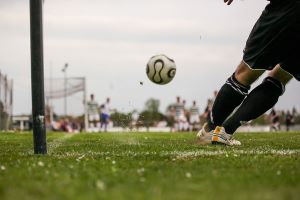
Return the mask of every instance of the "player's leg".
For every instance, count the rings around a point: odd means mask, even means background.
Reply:
[[[108,125],[109,121],[109,117],[106,113],[105,118],[104,131],[105,132],[107,132]]]
[[[99,116],[100,123],[99,128],[99,132],[102,132],[103,122],[103,113],[100,113],[100,118]]]
[[[95,127],[96,122],[95,121],[94,115],[92,114],[91,114],[88,116],[89,120],[89,125],[88,132],[93,132]]]
[[[253,68],[258,69],[260,68],[268,70],[272,70],[268,77],[258,86],[254,89],[250,93],[237,110],[223,125],[222,133],[230,133],[225,135],[230,139],[232,138],[230,134],[233,134],[239,126],[243,123],[256,118],[274,106],[277,102],[279,97],[283,94],[285,86],[292,78],[291,74],[300,81],[300,65],[298,57],[299,56],[300,34],[300,1],[276,1],[269,4],[254,27],[247,41],[243,59]],[[279,62],[282,68],[278,65],[274,68]]]
[[[237,110],[229,119],[224,122],[223,126],[228,134],[233,134],[239,126],[240,126],[244,123],[249,121],[255,119],[273,107],[277,102],[280,96],[284,93],[285,89],[285,85],[292,79],[292,76],[281,68],[278,64],[269,74],[269,75],[262,83],[252,90]]]
[[[179,132],[180,128],[179,125],[180,121],[179,123],[179,117],[177,116],[175,116],[175,120],[174,127],[175,132]]]
[[[100,130],[100,116],[97,112],[97,114],[95,114],[95,132],[99,132]]]
[[[232,76],[228,78],[226,82],[221,88],[216,98],[212,108],[210,119],[208,122],[208,131],[215,129],[216,126],[221,126],[227,117],[232,113],[235,108],[241,104],[244,99],[248,94],[248,90],[249,90],[252,83],[256,81],[259,76],[264,73],[264,70],[253,70],[248,67],[246,63],[242,61],[238,66],[235,72]]]
[[[249,66],[253,69],[259,69],[270,70],[278,63],[285,62],[283,68],[288,71],[300,80],[299,61],[298,57],[299,53],[299,23],[299,17],[300,13],[297,9],[300,7],[293,1],[286,2],[284,1],[279,1],[276,3],[270,3],[268,5],[251,32],[247,41],[243,59]],[[263,71],[253,71],[242,66],[240,72],[231,77],[222,88],[220,93],[217,98],[213,107],[212,118],[209,124],[209,129],[213,128],[224,121],[238,104],[243,103],[233,117],[238,115],[245,116],[248,110],[252,117],[246,117],[250,119],[258,113],[276,103],[279,97],[283,92],[283,87],[292,77],[277,66],[265,80],[249,94],[247,98],[244,100],[251,84]],[[235,122],[240,125],[242,121],[240,117],[236,117]],[[223,124],[229,127],[230,121],[234,119],[232,117]],[[257,99],[260,95],[263,98],[270,96],[267,100]],[[258,109],[252,105],[261,104]],[[236,95],[238,90],[241,95]],[[244,106],[249,104],[253,107]],[[273,31],[275,30],[283,30],[281,31]],[[243,113],[240,109],[244,109]],[[245,119],[244,121],[250,121]],[[235,87],[230,87],[232,85]],[[250,101],[250,103],[245,103]]]
[[[104,132],[107,132],[107,122],[104,122]]]
[[[212,132],[216,127],[221,126],[223,123],[236,108],[241,104],[244,99],[248,94],[248,90],[249,90],[252,83],[256,81],[258,77],[264,73],[264,70],[254,70],[250,69],[246,63],[243,60],[238,66],[235,72],[232,76],[228,78],[226,82],[219,91],[214,103],[207,122],[198,133],[197,136],[198,140],[197,141],[198,144],[207,144],[211,143],[212,137]],[[235,142],[239,143],[238,141]]]

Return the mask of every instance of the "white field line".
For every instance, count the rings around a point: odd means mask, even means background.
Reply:
[[[67,133],[69,134],[64,134],[64,136],[58,138],[53,140],[54,141],[48,142],[48,153],[50,154],[54,153],[54,150],[62,146],[65,141],[71,138],[76,134],[73,133]]]
[[[203,150],[199,151],[193,151],[179,152],[181,151],[175,152],[171,152],[170,156],[173,156],[177,158],[188,158],[204,156],[214,156],[223,155],[227,157],[232,156],[237,157],[240,155],[270,155],[285,156],[289,155],[300,154],[300,149],[288,150],[281,150],[269,149],[267,150],[237,150],[227,151],[223,150],[215,151],[207,151]]]
[[[114,157],[126,157],[147,156],[170,157],[178,159],[182,159],[195,158],[203,156],[216,156],[223,155],[227,157],[232,156],[237,157],[241,155],[274,155],[279,156],[300,155],[300,149],[284,150],[269,149],[267,150],[235,150],[227,151],[223,150],[213,151],[204,150],[190,151],[173,151],[151,152],[136,152],[132,151],[116,152],[95,152],[89,151],[85,153],[79,152],[66,152],[63,154],[52,154],[52,156],[57,157],[72,157],[82,159],[83,157],[96,156],[109,158],[113,156]]]
[[[68,139],[74,136],[76,134],[74,133],[67,133],[69,134],[65,134],[61,137],[57,138],[50,142],[46,142],[48,143],[47,148],[48,154],[53,154],[54,152],[54,150],[63,145],[64,142]],[[32,149],[28,149],[30,150],[20,153],[20,155],[24,155],[28,156],[29,155],[33,155],[33,151]]]

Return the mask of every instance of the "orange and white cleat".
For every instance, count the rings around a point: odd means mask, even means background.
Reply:
[[[241,142],[235,139],[234,139],[233,135],[227,134],[224,128],[224,127],[217,126],[213,132],[211,139],[211,143],[214,144],[220,144],[232,146],[235,145],[241,145]]]

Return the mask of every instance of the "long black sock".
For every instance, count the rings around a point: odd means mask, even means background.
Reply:
[[[210,130],[212,130],[217,126],[221,126],[225,120],[233,111],[237,106],[241,104],[244,99],[247,95],[250,88],[249,86],[245,86],[238,82],[235,77],[234,73],[226,82],[219,91],[212,108],[210,118],[208,121],[208,126]]]
[[[278,99],[284,92],[284,85],[279,81],[271,77],[266,77],[262,83],[255,88],[250,93],[241,105],[237,110],[230,118],[225,121],[223,125],[225,129],[228,134],[233,134],[239,126],[240,126],[244,123],[254,119],[258,117],[273,107],[277,103]]]

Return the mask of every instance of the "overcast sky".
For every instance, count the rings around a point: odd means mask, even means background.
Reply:
[[[208,97],[212,96],[213,90],[220,88],[224,82],[232,73],[241,58],[246,39],[253,25],[268,2],[264,0],[238,0],[230,6],[223,5],[223,0],[153,0],[149,1],[129,0],[46,0],[44,6],[44,51],[45,77],[53,76],[59,78],[63,77],[61,70],[65,62],[69,63],[68,76],[73,77],[81,76],[86,77],[88,94],[94,93],[97,100],[102,103],[108,95],[112,99],[111,106],[121,111],[129,111],[135,108],[141,110],[146,100],[151,97],[159,99],[161,103],[161,110],[165,111],[166,106],[175,101],[175,97],[179,95],[186,100],[189,107],[194,99],[203,111]],[[14,80],[14,114],[31,113],[29,15],[29,0],[0,0],[0,70]],[[174,79],[170,84],[162,86],[156,85],[147,80],[145,69],[146,64],[151,55],[163,53],[175,60],[177,67],[177,73]],[[276,108],[285,109],[295,106],[300,110],[300,84],[293,80],[287,88],[286,94],[280,100]],[[80,93],[68,99],[68,113],[77,114],[82,111]],[[63,113],[62,101],[55,101],[54,107],[58,113]],[[139,85],[140,81],[144,81],[144,85]]]

